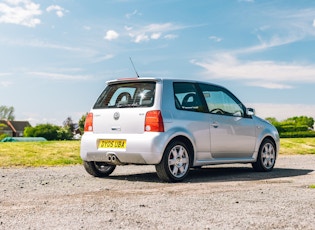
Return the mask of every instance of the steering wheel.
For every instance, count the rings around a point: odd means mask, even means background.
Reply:
[[[224,115],[225,113],[222,109],[218,108],[217,108],[210,110],[210,113],[220,114]]]

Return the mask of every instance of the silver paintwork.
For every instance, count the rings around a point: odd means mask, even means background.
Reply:
[[[244,113],[248,116],[226,116],[214,114],[179,110],[175,108],[173,86],[173,82],[197,82],[195,81],[147,78],[138,78],[140,79],[111,81],[107,84],[112,84],[117,82],[134,81],[152,81],[156,82],[156,90],[154,103],[152,107],[144,108],[122,108],[92,109],[94,116],[94,128],[93,132],[85,132],[82,138],[80,154],[83,161],[101,161],[116,164],[147,164],[156,165],[161,161],[164,151],[168,143],[175,138],[181,137],[191,144],[193,148],[194,155],[191,166],[200,166],[212,164],[231,163],[251,163],[256,161],[260,145],[264,139],[268,137],[274,141],[276,149],[269,151],[268,146],[264,146],[265,164],[267,168],[271,161],[276,159],[279,149],[279,136],[277,130],[268,122],[255,116],[253,109],[244,109]],[[151,110],[162,110],[165,132],[145,132],[144,127],[145,113]],[[98,149],[98,142],[102,139],[127,139],[127,147],[125,150],[115,149]],[[112,156],[115,156],[115,162],[111,161]],[[117,119],[117,113],[119,113],[119,119]]]

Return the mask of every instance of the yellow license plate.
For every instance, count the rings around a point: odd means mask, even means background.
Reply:
[[[125,149],[126,147],[126,140],[116,140],[110,139],[108,140],[100,140],[98,147],[101,148],[112,148]]]

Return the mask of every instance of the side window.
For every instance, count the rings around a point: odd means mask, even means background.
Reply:
[[[242,105],[233,95],[223,88],[216,86],[212,85],[200,84],[200,87],[202,91],[204,96],[210,113],[221,115],[238,116],[244,116],[244,110]]]
[[[177,109],[184,110],[200,112],[204,112],[204,107],[198,94],[197,91],[195,84],[191,83],[184,83],[176,82],[178,83],[174,83],[173,88],[174,86],[174,93],[175,105]]]

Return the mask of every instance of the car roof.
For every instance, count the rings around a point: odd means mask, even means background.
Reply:
[[[107,81],[106,80],[106,84],[110,85],[111,84],[121,83],[128,82],[146,81],[163,82],[161,81],[179,82],[185,82],[198,83],[202,83],[209,84],[222,87],[222,86],[205,81],[195,80],[179,78],[166,78],[148,77],[138,77],[140,78],[134,77],[136,78],[120,78]]]

